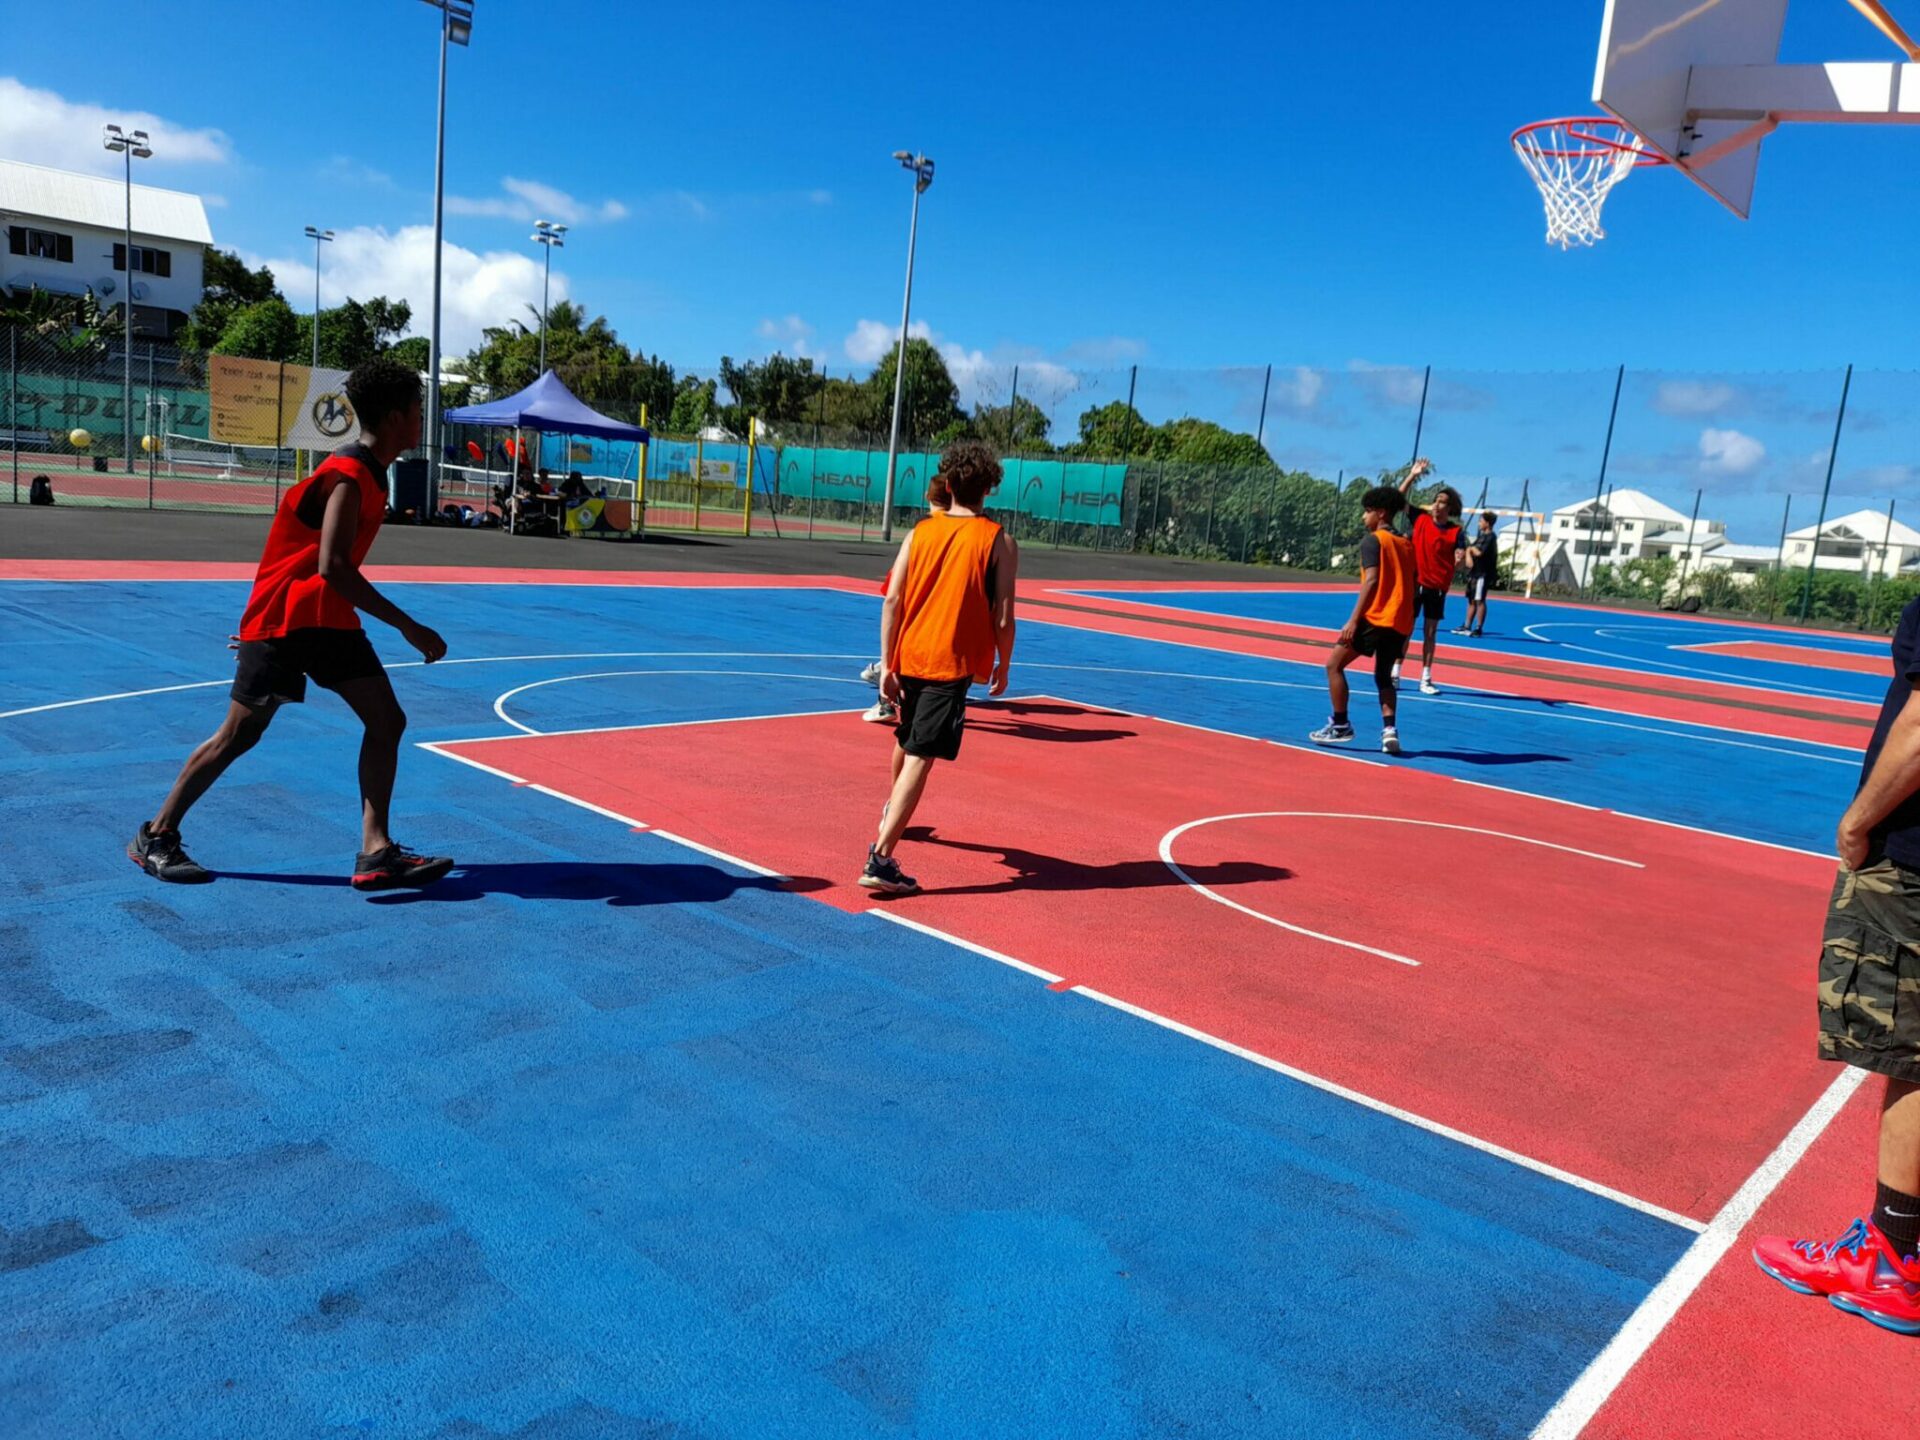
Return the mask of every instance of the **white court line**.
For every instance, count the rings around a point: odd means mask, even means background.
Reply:
[[[622,658],[814,658],[844,660],[871,658],[862,654],[833,654],[810,652],[749,652],[656,651],[652,652],[593,652],[448,658],[434,663],[437,667],[522,661]],[[211,680],[105,694],[48,703],[0,712],[0,719],[125,699],[138,698],[193,689],[231,686],[230,678]],[[401,661],[385,665],[390,670],[426,667],[426,661]]]
[[[1655,659],[1624,656],[1567,641],[1556,641],[1536,631],[1552,628],[1596,629],[1576,622],[1537,622],[1522,627],[1524,633],[1546,645],[1599,656],[1617,662],[1611,666],[1601,667],[1577,660],[1566,660],[1558,663],[1583,664],[1591,668],[1627,669],[1658,676],[1664,671],[1703,677],[1715,683],[1738,689],[1777,694],[1785,693],[1803,697],[1825,699],[1869,706],[1871,701],[1855,695],[1821,689],[1788,681],[1763,683],[1730,678],[1722,672]]]
[[[1161,839],[1157,850],[1163,863],[1181,881],[1217,903],[1261,921],[1303,936],[1418,968],[1422,962],[1400,954],[1295,925],[1222,895],[1195,879],[1173,859],[1173,842],[1189,831],[1215,823],[1258,818],[1320,818],[1410,825],[1478,834],[1556,850],[1594,860],[1644,870],[1642,863],[1519,835],[1477,827],[1402,817],[1340,812],[1300,811],[1228,813],[1194,820],[1169,830]]]
[[[652,830],[646,823],[581,798],[538,783],[529,783],[525,787],[627,825],[632,829]]]
[[[1866,1078],[1867,1071],[1848,1067],[1832,1082],[1820,1098],[1724,1206],[1534,1430],[1531,1440],[1572,1440],[1581,1433],[1731,1246],[1765,1201],[1808,1150]]]
[[[525,786],[531,784],[524,777],[442,748],[442,743],[466,743],[462,742],[429,742],[416,742],[417,747],[509,781],[516,785]]]
[[[530,733],[541,738],[556,738],[581,735],[621,733],[654,729],[744,723],[762,720],[774,720],[850,714],[854,713],[843,706],[831,709],[665,721],[552,731],[466,737],[444,743],[474,744],[524,740]]]
[[[950,944],[1034,976],[1052,984],[1061,982],[1064,977],[1029,963],[906,917],[890,909],[875,907],[862,912]]]
[[[513,719],[506,711],[506,701],[529,690],[592,679],[655,675],[739,676],[765,678],[781,678],[845,684],[868,688],[867,682],[843,677],[812,674],[801,672],[771,672],[758,670],[704,669],[650,669],[583,673],[550,678],[533,682],[511,689],[497,697],[492,707],[495,714],[501,721],[528,735],[540,735],[559,732],[543,732]]]
[[[792,878],[785,875],[715,848],[699,843],[670,831],[655,828],[651,833],[656,836],[713,858],[767,878],[784,881]]]

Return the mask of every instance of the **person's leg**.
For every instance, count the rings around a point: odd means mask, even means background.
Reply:
[[[1427,612],[1424,624],[1424,631],[1422,649],[1422,659],[1423,677],[1430,677],[1436,646],[1436,639],[1440,621],[1440,615],[1437,607]]]
[[[909,824],[922,797],[934,763],[931,758],[909,754],[896,745],[893,769],[893,785],[874,849],[879,855],[890,857]]]
[[[1345,672],[1359,653],[1350,645],[1337,642],[1326,661],[1326,667],[1332,717],[1335,724],[1347,724],[1350,689]]]
[[[272,703],[253,708],[230,699],[227,715],[212,736],[197,746],[183,766],[171,790],[149,825],[153,832],[177,831],[190,809],[234,761],[253,747],[269,726],[276,708]]]
[[[1383,729],[1397,729],[1397,686],[1394,682],[1392,672],[1396,657],[1392,646],[1383,644],[1375,655],[1374,674],[1381,707]]]
[[[1888,1077],[1883,1097],[1878,1150],[1878,1191],[1874,1220],[1902,1254],[1920,1253],[1920,1085]]]
[[[358,768],[362,805],[362,852],[370,856],[390,846],[389,813],[400,745],[407,720],[384,670],[371,675],[345,681],[334,687],[364,725]]]

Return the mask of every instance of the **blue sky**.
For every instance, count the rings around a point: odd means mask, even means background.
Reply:
[[[1539,200],[1505,142],[1517,122],[1588,108],[1600,0],[1518,10],[1507,4],[1212,5],[720,6],[678,14],[604,0],[480,1],[473,47],[453,51],[449,89],[449,339],[460,344],[539,297],[534,215],[574,222],[553,281],[634,341],[688,369],[785,347],[841,370],[866,368],[897,321],[910,181],[887,157],[903,145],[935,156],[939,174],[924,203],[915,308],[975,397],[1002,394],[1013,362],[1066,433],[1083,405],[1124,395],[1126,367],[1141,365],[1140,406],[1154,420],[1187,411],[1253,429],[1263,366],[1277,366],[1266,438],[1283,462],[1326,468],[1405,462],[1412,441],[1408,386],[1428,362],[1438,373],[1424,446],[1462,489],[1483,473],[1510,504],[1524,475],[1556,502],[1593,483],[1615,364],[1630,366],[1613,477],[1685,507],[1696,484],[1744,540],[1776,529],[1782,494],[1816,490],[1843,366],[1912,367],[1920,188],[1885,180],[1915,174],[1920,135],[1894,128],[1796,129],[1768,140],[1752,221],[1742,224],[1675,174],[1638,173],[1608,202],[1609,239],[1590,252],[1545,246]],[[315,8],[171,0],[136,17],[99,3],[16,7],[0,72],[0,155],[98,169],[97,109],[150,116],[161,146],[144,179],[211,195],[217,241],[275,264],[295,305],[311,303],[309,222],[341,232],[326,258],[325,293],[427,295],[436,14],[409,0],[352,0]],[[1860,376],[1837,485],[1848,508],[1919,488],[1920,376]],[[1896,53],[1843,4],[1801,0],[1787,30],[1787,58],[1890,58]]]

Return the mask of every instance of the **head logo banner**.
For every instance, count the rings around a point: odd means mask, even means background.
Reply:
[[[344,390],[345,371],[224,356],[210,356],[208,362],[210,438],[232,444],[330,451],[351,440],[358,430],[357,421]]]

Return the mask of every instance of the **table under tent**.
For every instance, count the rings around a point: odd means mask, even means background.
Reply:
[[[477,464],[442,468],[441,503],[477,499],[482,508],[493,503],[500,487],[511,489],[522,456],[535,471],[544,468],[561,477],[580,466],[573,463],[575,437],[625,443],[633,448],[621,474],[584,473],[590,496],[553,506],[558,532],[573,535],[625,535],[639,533],[645,523],[639,481],[644,472],[649,430],[602,415],[575,397],[551,369],[513,396],[444,411],[444,423],[511,433],[503,469],[494,469],[495,447],[489,434],[485,443],[468,440],[466,448]],[[527,449],[527,434],[560,439],[562,462],[553,464],[541,445],[537,459]],[[503,508],[509,529],[515,527],[511,509]]]

